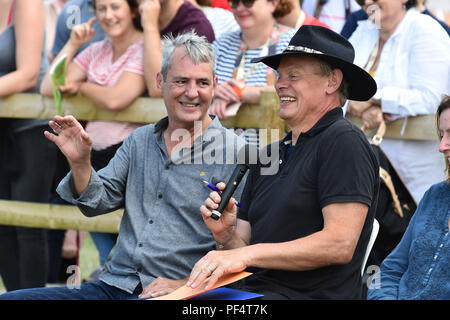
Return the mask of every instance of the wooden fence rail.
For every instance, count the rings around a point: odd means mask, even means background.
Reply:
[[[74,206],[0,200],[0,224],[57,229],[68,229],[114,233],[118,232],[123,210],[91,218],[86,217]],[[97,108],[91,100],[81,96],[63,99],[63,115],[71,115],[80,120],[98,120],[152,123],[167,115],[163,100],[156,98],[138,98],[131,106],[124,110],[115,112]],[[268,136],[262,139],[263,144],[281,139],[288,128],[284,121],[278,117],[279,107],[278,97],[274,91],[263,91],[260,104],[244,104],[239,110],[237,115],[222,122],[225,127],[233,127],[267,129]],[[22,93],[0,98],[0,118],[34,118],[51,119],[55,114],[55,108],[53,98],[44,97],[38,94],[30,94]],[[428,140],[435,140],[437,136],[435,126],[434,116],[428,116],[408,117],[408,124],[402,136],[403,119],[387,124],[385,137],[397,139]],[[356,123],[360,124],[359,119],[349,118]],[[375,132],[367,131],[369,136]]]

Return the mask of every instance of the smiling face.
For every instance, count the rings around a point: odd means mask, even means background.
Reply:
[[[365,0],[365,6],[367,7],[374,6],[367,12],[370,14],[369,19],[375,22],[378,18],[381,24],[381,28],[389,28],[392,24],[396,24],[402,18],[406,11],[404,8],[404,4],[408,1],[406,0],[379,0],[375,1],[371,0]]]
[[[275,87],[280,100],[280,109],[279,116],[284,120],[292,127],[304,123],[308,117],[322,112],[321,107],[326,99],[328,87],[328,77],[321,74],[318,60],[312,57],[302,56],[284,56],[277,70],[278,78]]]
[[[236,8],[232,10],[236,20],[242,30],[258,27],[267,23],[274,20],[272,15],[278,3],[278,1],[260,0],[256,0],[250,8],[246,8],[241,1]]]
[[[167,109],[170,125],[182,128],[193,128],[195,121],[202,121],[205,127],[211,120],[207,113],[211,103],[217,83],[217,77],[214,77],[212,66],[209,62],[200,62],[196,65],[187,54],[184,47],[177,47],[173,53],[171,66],[164,81],[161,73],[158,73],[157,80],[158,86],[162,91],[164,101]]]
[[[112,38],[117,38],[126,35],[130,30],[134,29],[133,20],[137,13],[132,12],[126,0],[96,0],[95,3],[97,19],[105,33]]]

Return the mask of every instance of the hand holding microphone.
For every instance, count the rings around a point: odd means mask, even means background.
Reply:
[[[252,163],[257,163],[258,159],[258,151],[256,147],[250,145],[246,145],[238,152],[238,163],[228,181],[224,190],[220,192],[220,191],[217,187],[211,184],[206,181],[203,181],[209,188],[215,191],[219,192],[221,197],[221,199],[217,209],[212,209],[211,213],[211,217],[215,220],[219,220],[224,210],[228,204],[236,189],[244,177],[247,171]],[[236,202],[237,206],[241,205],[237,202]]]
[[[212,214],[211,216],[214,220],[218,220],[220,218],[223,211],[227,205],[239,184],[247,171],[249,167],[247,164],[238,164],[232,174],[229,180],[226,185],[226,187],[223,191],[221,195],[221,202],[216,210],[212,210]]]
[[[211,189],[215,189],[208,197],[200,208],[204,222],[209,230],[210,230],[218,243],[226,243],[231,237],[234,232],[234,228],[237,216],[237,209],[233,200],[225,202],[221,196],[222,191],[224,191],[226,187],[225,182],[220,182],[216,186],[209,184],[213,187],[207,186]],[[220,219],[216,220],[212,212],[218,209],[219,203],[225,203],[225,207],[221,213]]]

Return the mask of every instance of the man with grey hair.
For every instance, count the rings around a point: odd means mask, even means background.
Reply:
[[[168,115],[156,123],[140,127],[129,136],[106,167],[97,172],[91,167],[90,156],[92,141],[77,120],[70,116],[63,117],[57,116],[49,124],[55,133],[45,132],[45,136],[59,147],[69,162],[71,170],[56,189],[62,198],[78,206],[85,216],[94,216],[125,208],[116,245],[104,267],[99,281],[86,283],[77,288],[69,287],[35,288],[9,292],[0,296],[0,299],[132,299],[151,297],[166,294],[184,284],[195,262],[215,247],[216,243],[203,221],[198,208],[211,191],[203,184],[203,179],[213,184],[228,178],[234,170],[238,151],[246,143],[221,125],[217,118],[212,118],[207,114],[218,79],[214,76],[215,58],[212,48],[205,38],[189,33],[176,37],[166,37],[163,41],[163,70],[157,76],[157,84],[162,92]],[[205,155],[221,153],[224,157],[212,163],[204,161]],[[234,155],[234,161],[228,159],[230,152]]]

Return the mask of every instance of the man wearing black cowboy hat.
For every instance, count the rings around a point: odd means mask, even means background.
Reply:
[[[220,194],[213,192],[201,208],[204,220],[218,243],[218,250],[210,252],[196,263],[187,284],[196,288],[205,278],[211,286],[221,275],[247,269],[255,273],[241,282],[242,288],[262,293],[269,299],[285,298],[296,299],[361,299],[363,290],[361,275],[361,266],[372,228],[378,194],[378,163],[362,131],[343,117],[342,106],[347,99],[358,100],[368,100],[376,93],[376,84],[370,75],[352,63],[354,58],[354,50],[350,43],[335,32],[319,26],[302,26],[291,40],[284,53],[255,59],[277,70],[278,78],[275,87],[280,99],[280,117],[286,121],[292,129],[283,140],[277,143],[279,147],[279,171],[272,175],[262,175],[258,166],[251,168],[241,200],[242,206],[237,214],[235,202],[231,200],[218,222],[210,218],[211,212],[220,202]],[[218,184],[220,190],[224,184]]]

